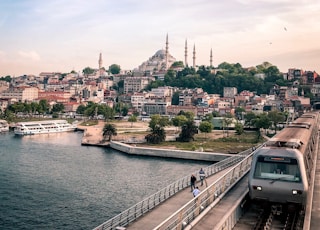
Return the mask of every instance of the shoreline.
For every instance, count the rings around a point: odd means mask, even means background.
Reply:
[[[153,157],[174,158],[179,159],[194,160],[214,162],[217,162],[236,155],[235,154],[225,153],[212,152],[196,151],[189,151],[185,150],[168,148],[162,147],[163,148],[155,147],[138,147],[134,144],[132,145],[121,142],[122,138],[118,136],[114,136],[113,140],[109,141],[105,141],[102,136],[102,132],[104,123],[100,122],[96,125],[92,126],[78,126],[77,129],[84,132],[82,138],[81,145],[88,146],[106,147],[111,148],[129,155],[149,156]],[[129,140],[126,137],[125,140]],[[138,140],[133,138],[132,140]]]

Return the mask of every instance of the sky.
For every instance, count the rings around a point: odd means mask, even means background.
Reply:
[[[218,66],[221,62],[239,63],[244,67],[256,66],[266,61],[278,67],[280,71],[286,72],[291,68],[320,72],[320,0],[314,0],[157,0],[52,0],[48,1],[40,0],[0,0],[0,76],[19,76],[25,74],[31,74],[38,75],[42,72],[58,72],[67,73],[72,71],[81,72],[85,67],[98,68],[99,53],[102,53],[103,65],[106,69],[113,64],[118,64],[124,70],[131,70],[137,67],[156,53],[159,49],[165,49],[167,33],[169,40],[169,53],[179,61],[184,61],[185,40],[188,44],[188,65],[192,64],[193,46],[196,50],[196,65],[210,66],[210,49],[213,54],[213,66]]]

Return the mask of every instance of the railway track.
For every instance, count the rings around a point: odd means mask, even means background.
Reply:
[[[252,203],[248,202],[245,213],[239,220],[233,229],[236,230],[246,230],[250,229],[257,230],[302,230],[303,228],[304,213],[302,210],[298,210],[290,212],[282,211],[281,208],[273,206],[266,206],[262,207]]]

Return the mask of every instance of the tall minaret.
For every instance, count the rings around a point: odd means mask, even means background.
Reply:
[[[211,47],[210,54],[210,68],[214,67],[213,66],[212,63],[213,63],[213,59],[211,58],[213,58],[212,53],[212,49]]]
[[[166,57],[165,55],[166,61],[165,59],[166,63],[166,67],[165,67],[167,71],[168,67],[168,62],[169,48],[168,37],[168,33],[166,36],[166,46],[165,53]]]
[[[99,63],[99,71],[102,67],[103,62],[102,59],[102,53],[100,53],[99,58],[98,65]]]
[[[187,38],[185,41],[185,67],[189,66],[188,65],[187,58],[187,52],[188,54],[187,49]]]
[[[194,44],[193,53],[193,68],[195,68],[196,64],[195,65],[196,59],[196,55],[195,46]]]

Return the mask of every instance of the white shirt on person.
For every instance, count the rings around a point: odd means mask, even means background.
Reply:
[[[200,192],[201,191],[197,188],[196,187],[193,191],[193,196],[196,197]]]

